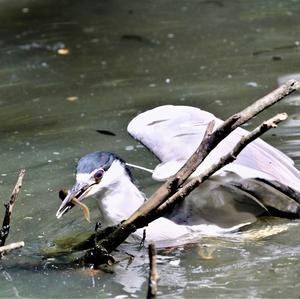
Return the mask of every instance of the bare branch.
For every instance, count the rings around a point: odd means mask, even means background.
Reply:
[[[17,242],[13,243],[3,246],[0,247],[0,256],[2,253],[2,255],[7,253],[13,250],[15,250],[21,248],[25,246],[25,243],[22,241]]]
[[[11,194],[9,202],[5,204],[5,209],[6,209],[3,221],[2,227],[0,231],[0,246],[3,246],[9,233],[10,228],[11,216],[15,202],[16,202],[18,194],[19,194],[22,184],[25,173],[25,169],[22,169],[19,174],[17,182]]]
[[[282,121],[287,119],[288,115],[285,113],[281,113],[264,122],[259,126],[241,139],[236,145],[231,152],[221,158],[217,163],[213,165],[200,175],[192,180],[184,186],[177,192],[161,205],[157,209],[151,216],[151,218],[147,219],[150,222],[155,219],[164,214],[168,210],[174,206],[178,201],[183,199],[187,196],[197,187],[206,180],[217,171],[221,169],[224,166],[234,161],[243,149],[250,143],[267,131],[272,128],[276,127],[276,125]]]
[[[156,261],[156,251],[155,244],[154,242],[150,242],[148,249],[149,259],[149,271],[148,288],[147,299],[151,299],[156,298],[157,292],[157,281],[158,277]]]

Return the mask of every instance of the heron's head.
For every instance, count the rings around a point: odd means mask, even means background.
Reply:
[[[78,162],[76,170],[76,182],[72,188],[68,192],[57,212],[55,216],[59,219],[74,206],[71,199],[75,199],[82,201],[83,199],[105,190],[109,188],[113,188],[115,183],[117,183],[120,176],[127,175],[131,180],[131,174],[125,163],[121,158],[114,154],[109,152],[102,152],[98,151],[87,155],[81,158]]]

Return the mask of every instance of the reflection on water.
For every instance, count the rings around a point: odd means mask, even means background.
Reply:
[[[55,213],[59,205],[57,191],[73,182],[74,162],[82,155],[97,150],[109,150],[117,153],[128,162],[151,168],[157,163],[152,155],[130,138],[126,132],[127,123],[134,115],[151,107],[164,104],[181,104],[198,106],[224,118],[271,90],[292,74],[299,74],[300,0],[228,1],[137,1],[125,2],[117,0],[113,1],[16,1],[2,0],[0,14],[1,21],[0,36],[0,109],[1,124],[0,129],[0,185],[2,202],[8,197],[15,182],[19,167],[25,167],[27,171],[21,196],[15,208],[10,240],[25,240],[26,247],[4,259],[0,267],[0,297],[55,298],[107,298],[119,296],[145,297],[147,286],[147,254],[129,245],[124,249],[137,256],[129,266],[125,259],[111,269],[94,273],[81,267],[61,266],[67,260],[41,260],[40,251],[51,246],[55,239],[93,229],[83,218],[79,209],[75,210],[60,221],[55,220]],[[215,238],[203,237],[198,243],[160,251],[158,259],[159,287],[162,296],[176,298],[207,297],[297,297],[299,293],[300,242],[298,221],[262,225],[262,230],[247,231],[251,235],[286,228],[278,234],[262,238],[241,238],[244,232],[234,238]],[[298,93],[295,96],[264,113],[266,117],[276,112],[286,111],[291,116],[287,122],[264,138],[290,155],[300,167]],[[135,170],[138,183],[148,195],[156,186],[148,175]],[[92,213],[92,223],[99,218],[95,202],[87,201]],[[100,134],[96,130],[112,132],[116,135]],[[256,118],[249,126],[258,123]]]

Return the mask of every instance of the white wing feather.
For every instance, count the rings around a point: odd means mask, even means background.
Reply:
[[[197,148],[203,138],[207,125],[211,120],[215,120],[215,128],[224,122],[217,118],[212,114],[195,107],[182,106],[165,105],[147,111],[136,116],[128,125],[128,132],[136,139],[142,143],[157,156],[161,163],[154,169],[153,178],[160,180],[165,179],[176,173]],[[217,174],[222,175],[229,171],[234,172],[243,178],[258,177],[272,180],[276,180],[300,191],[300,172],[295,168],[292,160],[284,154],[262,140],[257,139],[245,148],[238,157],[236,161],[224,167]],[[238,128],[220,143],[209,155],[198,168],[194,174],[198,174],[217,161],[232,149],[242,136],[248,133],[245,129]]]

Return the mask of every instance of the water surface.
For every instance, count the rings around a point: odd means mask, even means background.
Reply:
[[[69,265],[57,265],[56,261],[41,259],[40,251],[52,245],[54,240],[94,228],[83,219],[80,209],[75,209],[60,221],[56,220],[55,213],[59,205],[58,190],[73,183],[74,166],[77,159],[87,153],[98,150],[107,150],[117,153],[129,162],[143,165],[150,168],[156,164],[156,159],[127,135],[126,126],[130,119],[140,112],[161,104],[178,104],[198,106],[224,119],[273,89],[288,75],[300,73],[299,45],[300,27],[300,1],[257,0],[251,1],[194,0],[190,1],[49,1],[25,1],[0,0],[0,59],[0,139],[0,179],[1,201],[6,201],[16,180],[18,169],[25,167],[27,171],[21,196],[14,210],[12,229],[9,241],[24,240],[27,246],[6,258],[0,266],[0,297],[51,298],[106,298],[145,297],[147,289],[148,258],[146,250],[138,251],[134,245],[127,245],[126,250],[137,257],[128,267],[126,259],[109,271],[96,273]],[[299,298],[300,252],[299,222],[282,220],[263,223],[242,237],[202,238],[199,243],[170,250],[160,250],[158,259],[160,298],[227,298],[254,297]],[[280,128],[268,134],[265,139],[292,157],[300,168],[299,139],[300,126],[298,108],[300,99],[299,92],[248,124],[250,128],[264,118],[280,111],[287,111],[291,117]],[[138,184],[149,195],[156,185],[146,173],[134,171]],[[89,200],[93,223],[98,219],[96,204]],[[96,130],[108,130],[117,136],[100,135]]]

